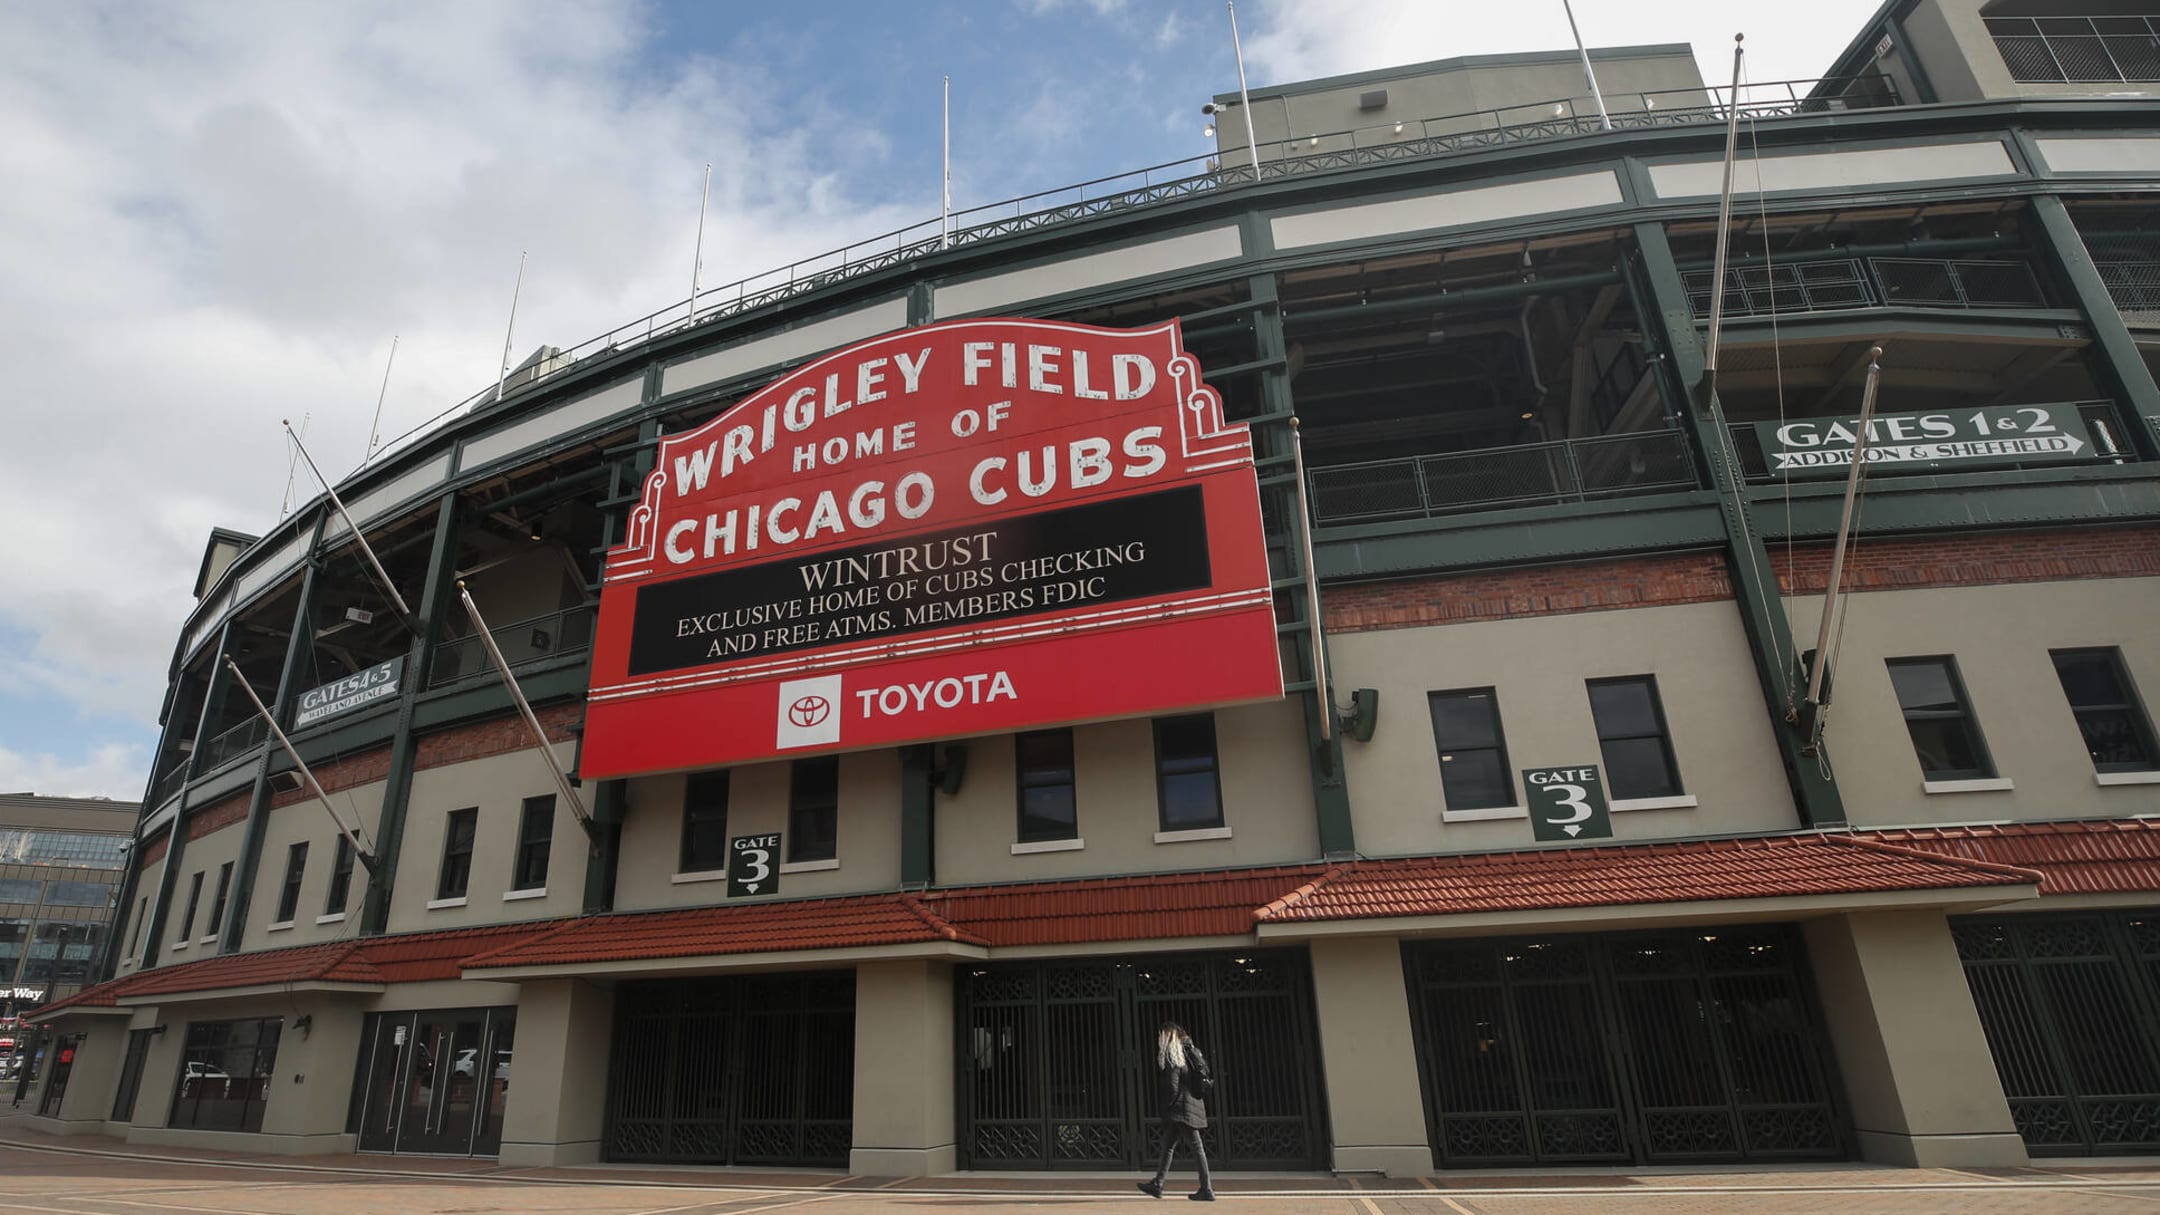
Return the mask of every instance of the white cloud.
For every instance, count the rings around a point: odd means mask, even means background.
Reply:
[[[10,522],[0,574],[0,628],[29,634],[28,650],[0,655],[0,680],[61,695],[80,710],[153,717],[202,546],[212,524],[258,531],[274,522],[287,471],[278,418],[313,412],[309,446],[333,476],[358,464],[392,332],[402,335],[382,423],[387,437],[433,415],[493,378],[519,250],[530,250],[513,359],[544,342],[567,346],[683,296],[704,162],[715,162],[704,281],[713,286],[934,212],[930,193],[859,203],[824,166],[882,159],[882,137],[835,121],[818,147],[801,134],[826,102],[774,87],[757,63],[655,59],[641,9],[555,0],[462,0],[458,4],[121,6],[97,3],[0,6],[0,283],[0,517]]]
[[[95,748],[80,762],[68,762],[46,753],[24,754],[0,746],[0,792],[32,792],[48,796],[79,797],[105,797],[132,802],[141,798],[147,775],[147,749],[139,746],[113,744]]]
[[[1475,4],[1462,0],[1255,0],[1244,46],[1255,86],[1469,55],[1574,48],[1561,0],[1538,0],[1525,4]],[[1748,80],[1763,82],[1819,77],[1877,7],[1877,0],[1825,0],[1800,6],[1780,0],[1575,0],[1574,9],[1584,41],[1592,47],[1677,42],[1693,43],[1706,82],[1730,83],[1732,34],[1746,32]]]

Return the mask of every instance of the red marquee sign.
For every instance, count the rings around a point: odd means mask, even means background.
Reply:
[[[1132,331],[1024,320],[971,320],[900,331],[829,355],[777,381],[695,430],[665,438],[620,546],[607,557],[580,775],[605,778],[1193,709],[1281,696],[1282,683],[1249,432],[1227,421],[1174,323]]]

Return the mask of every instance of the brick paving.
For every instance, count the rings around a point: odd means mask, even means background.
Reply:
[[[0,1215],[492,1215],[513,1212],[574,1212],[578,1215],[755,1215],[786,1210],[811,1215],[883,1215],[887,1213],[1057,1211],[1079,1206],[1108,1215],[1179,1210],[1139,1196],[1125,1175],[986,1175],[901,1179],[723,1169],[620,1167],[505,1169],[491,1161],[371,1156],[281,1157],[130,1146],[99,1136],[56,1137],[32,1130],[18,1113],[0,1109]],[[2003,1170],[1911,1170],[1854,1164],[1777,1170],[1645,1169],[1451,1174],[1414,1181],[1296,1175],[1232,1176],[1219,1184],[1222,1201],[1243,1215],[1861,1215],[2160,1215],[2160,1162],[2058,1161],[2053,1167]]]

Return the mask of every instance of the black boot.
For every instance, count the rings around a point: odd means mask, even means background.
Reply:
[[[1208,1202],[1215,1201],[1216,1197],[1211,1189],[1200,1189],[1188,1195],[1190,1200]]]
[[[1158,1180],[1150,1180],[1137,1183],[1137,1188],[1151,1197],[1157,1199],[1161,1199],[1163,1195],[1162,1183]]]

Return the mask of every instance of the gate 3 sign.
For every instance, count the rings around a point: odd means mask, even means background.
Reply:
[[[1931,413],[1876,414],[1870,423],[1865,460],[1869,466],[1944,467],[1967,468],[2076,459],[2089,453],[2084,422],[2074,405],[1989,407]],[[1856,444],[1856,416],[1754,424],[1771,473],[1795,476],[1846,476]]]
[[[1021,320],[979,320],[903,330],[832,354],[780,379],[696,430],[665,438],[620,547],[608,554],[580,775],[601,778],[1191,709],[1278,697],[1282,691],[1250,434],[1228,422],[1174,322],[1135,331]]]
[[[1535,839],[1548,842],[1613,837],[1610,814],[1596,765],[1572,767],[1529,769],[1522,772]]]

